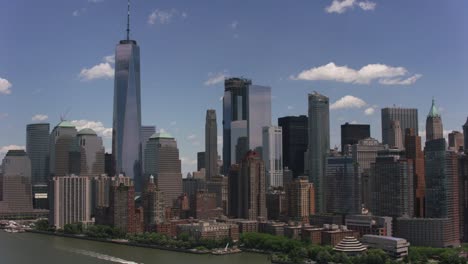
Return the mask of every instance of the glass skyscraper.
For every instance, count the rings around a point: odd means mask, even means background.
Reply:
[[[113,125],[112,148],[113,158],[115,162],[115,173],[122,173],[131,178],[134,179],[136,191],[142,191],[142,182],[141,163],[142,157],[141,134],[141,109],[140,86],[140,49],[135,40],[130,40],[127,34],[127,39],[120,41],[116,48],[115,57],[114,107],[113,114]]]
[[[408,127],[414,129],[416,135],[418,135],[418,110],[413,108],[400,108],[394,107],[392,108],[383,108],[381,111],[382,143],[385,144],[389,144],[390,146],[392,133],[391,129],[392,125],[392,121],[399,120],[400,124],[401,135],[405,135],[405,131]],[[403,138],[403,140],[403,146],[405,143]]]

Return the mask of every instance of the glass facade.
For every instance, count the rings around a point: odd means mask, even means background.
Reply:
[[[417,136],[418,134],[418,113],[417,109],[403,108],[383,108],[381,111],[382,140],[382,144],[389,144],[391,136],[391,127],[392,121],[398,120],[400,123],[401,135],[405,135],[405,129],[410,128],[414,129]],[[404,140],[403,143],[404,146]]]
[[[48,181],[48,172],[49,170],[48,166],[49,146],[49,135],[50,125],[47,123],[41,123],[39,124],[31,124],[27,125],[26,147],[26,151],[31,161],[31,166],[32,172],[31,183],[34,185],[46,185]]]
[[[266,185],[267,189],[271,187],[278,187],[283,186],[283,156],[282,146],[283,148],[282,139],[282,128],[277,126],[263,127],[263,154],[262,154],[265,166],[266,174]]]
[[[131,178],[134,179],[136,191],[141,191],[142,182],[141,163],[142,158],[141,133],[140,70],[140,50],[135,40],[122,40],[116,48],[115,59],[114,105],[112,149],[113,157],[115,161],[115,173],[122,173]]]

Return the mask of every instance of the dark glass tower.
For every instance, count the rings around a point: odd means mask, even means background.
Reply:
[[[299,116],[290,116],[278,118],[278,125],[282,127],[283,135],[282,133],[283,145],[283,165],[293,172],[294,177],[304,175],[304,154],[307,150],[308,142],[308,117],[304,115]]]
[[[411,127],[414,131],[416,136],[418,135],[418,110],[413,108],[398,108],[395,107],[391,108],[384,108],[381,110],[382,142],[384,144],[390,144],[392,136],[392,121],[399,121],[400,125],[401,135],[405,135],[405,130]],[[403,145],[406,143],[402,141]]]
[[[116,47],[115,58],[114,104],[113,121],[112,151],[115,162],[115,173],[123,173],[130,178],[134,179],[136,192],[141,191],[142,182],[141,163],[142,158],[141,139],[141,120],[140,75],[140,49],[135,40],[130,40],[129,35],[129,23],[127,23],[127,39],[121,40]]]
[[[352,145],[357,144],[359,140],[369,138],[370,136],[370,125],[366,124],[352,124],[346,123],[342,125],[341,126],[341,143],[342,153],[345,153],[345,146],[348,145]]]

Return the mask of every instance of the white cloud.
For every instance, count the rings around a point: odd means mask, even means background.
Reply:
[[[32,121],[44,121],[48,119],[48,116],[43,114],[37,114],[32,117]]]
[[[334,110],[339,109],[359,108],[366,106],[366,102],[359,98],[351,95],[347,95],[338,100],[334,103],[330,105],[330,109]]]
[[[81,9],[74,10],[72,13],[72,15],[76,17],[82,15],[85,11],[86,13],[86,8],[79,8]]]
[[[192,159],[185,157],[180,157],[181,163],[184,165],[193,165],[197,164],[197,160],[196,159]]]
[[[357,124],[357,122],[358,121],[354,120],[349,123],[351,124]]]
[[[79,75],[82,81],[88,81],[96,79],[109,79],[114,77],[114,70],[110,63],[106,62],[107,63],[101,63],[90,68],[89,69],[85,68],[82,69]]]
[[[115,64],[115,55],[107,55],[109,56],[105,56],[103,59],[104,61],[111,64]]]
[[[160,24],[166,24],[170,23],[173,19],[175,17],[180,17],[184,19],[189,15],[185,12],[179,12],[179,11],[175,9],[166,10],[155,9],[148,17],[147,22],[149,25]]]
[[[6,79],[0,77],[0,94],[11,94],[11,90],[12,84]]]
[[[194,134],[192,134],[187,137],[188,140],[192,140],[196,138],[197,136]]]
[[[377,4],[374,2],[366,1],[362,1],[364,2],[358,2],[358,5],[361,9],[366,11],[373,10],[375,9]]]
[[[112,137],[112,128],[106,128],[103,123],[99,121],[81,120],[72,120],[71,123],[76,126],[76,128],[78,131],[85,128],[89,128],[95,131],[98,135],[103,137],[110,138]]]
[[[105,0],[88,0],[88,2],[95,3],[103,2]]]
[[[289,105],[288,104],[287,109],[290,110],[294,109],[294,106]]]
[[[219,84],[224,82],[225,78],[229,77],[226,71],[223,72],[217,73],[216,74],[210,73],[208,75],[209,78],[204,83],[205,86],[211,86]]]
[[[237,29],[239,23],[237,22],[239,21],[233,21],[232,23],[231,21],[230,27],[235,30],[236,29]]]
[[[328,64],[306,70],[303,71],[296,76],[291,76],[291,79],[296,80],[323,81],[334,81],[346,83],[369,84],[374,80],[379,80],[382,84],[402,85],[412,81],[410,80],[404,80],[404,83],[392,82],[388,80],[397,77],[403,77],[409,72],[403,67],[395,67],[382,64],[369,64],[358,70],[353,69],[346,66],[338,66],[333,62],[328,63]],[[421,75],[417,74],[408,79],[412,79],[413,84]]]
[[[422,75],[420,74],[416,74],[406,79],[397,78],[389,79],[383,79],[379,80],[379,83],[386,85],[410,85],[415,83],[418,79],[422,77]]]
[[[375,2],[368,1],[344,0],[333,0],[331,4],[324,9],[328,13],[336,13],[341,14],[345,12],[350,9],[354,8],[356,6],[360,8],[365,11],[373,10],[377,7]]]
[[[374,107],[370,107],[366,109],[365,108],[364,114],[366,115],[370,115],[374,114],[375,110],[375,109]]]
[[[0,147],[0,159],[3,159],[4,155],[10,150],[25,150],[25,146],[13,145],[6,145],[8,146],[4,146]]]

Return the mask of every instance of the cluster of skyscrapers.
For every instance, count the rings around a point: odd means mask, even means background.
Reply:
[[[271,102],[271,88],[253,84],[251,80],[240,78],[227,78],[224,83],[222,122],[223,140],[222,157],[218,155],[217,142],[218,121],[216,111],[211,109],[206,110],[205,138],[205,150],[197,154],[198,162],[197,170],[183,179],[177,142],[169,133],[157,132],[155,126],[141,126],[140,82],[140,50],[136,41],[130,39],[128,27],[127,38],[117,44],[115,58],[114,107],[111,154],[106,153],[101,138],[91,129],[85,128],[78,131],[72,123],[62,119],[50,132],[50,125],[45,123],[27,125],[26,151],[14,150],[8,152],[2,163],[0,201],[0,214],[5,217],[9,214],[42,214],[48,208],[50,224],[58,228],[77,222],[112,225],[130,233],[154,231],[172,234],[171,226],[175,223],[186,224],[185,219],[237,219],[241,231],[252,223],[268,223],[272,221],[296,221],[303,224],[311,224],[318,219],[327,219],[324,223],[335,224],[335,217],[377,216],[390,218],[394,234],[407,239],[415,245],[432,246],[456,246],[462,241],[468,241],[468,154],[468,119],[462,132],[455,131],[448,135],[449,146],[444,138],[442,120],[433,100],[426,122],[426,140],[424,149],[418,131],[418,109],[392,107],[381,109],[382,143],[371,137],[370,125],[345,123],[341,127],[341,148],[330,149],[330,99],[317,91],[308,95],[308,115],[279,117],[276,125],[272,124]]]

